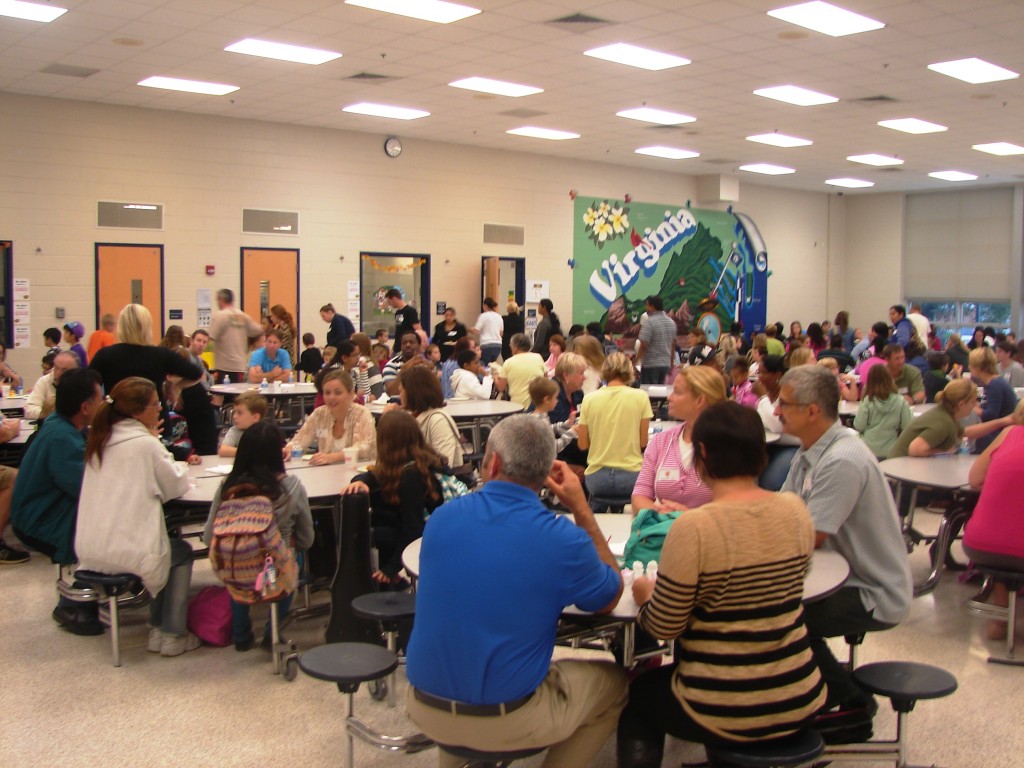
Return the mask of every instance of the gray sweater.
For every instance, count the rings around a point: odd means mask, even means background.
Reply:
[[[283,539],[290,544],[293,533],[295,537],[294,546],[296,550],[303,551],[310,547],[314,538],[313,524],[306,490],[298,478],[292,475],[286,475],[281,482],[283,492],[274,505],[277,525]],[[212,539],[214,523],[221,499],[222,484],[214,495],[209,516],[205,526],[203,539],[208,545]]]

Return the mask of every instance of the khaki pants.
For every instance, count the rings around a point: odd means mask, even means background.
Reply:
[[[552,663],[548,674],[528,703],[508,715],[488,717],[454,715],[429,706],[415,699],[410,688],[406,700],[407,714],[425,734],[439,743],[490,751],[527,749],[534,747],[550,747],[543,765],[549,768],[587,768],[616,728],[618,718],[628,699],[627,677],[623,669],[612,663],[566,660]],[[453,768],[463,761],[440,750],[438,765],[442,768]]]

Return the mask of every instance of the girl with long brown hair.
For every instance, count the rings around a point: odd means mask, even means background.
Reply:
[[[269,313],[272,327],[281,333],[281,348],[288,352],[291,364],[295,366],[297,362],[296,349],[296,327],[294,319],[290,312],[282,304],[276,304],[270,308]]]
[[[406,411],[394,410],[382,414],[377,428],[377,460],[367,471],[358,476],[342,490],[342,494],[369,493],[374,542],[379,554],[379,565],[372,578],[383,584],[400,584],[401,554],[411,542],[422,536],[425,519],[443,500],[435,471],[442,471],[441,459],[434,450],[428,447],[416,419]]]

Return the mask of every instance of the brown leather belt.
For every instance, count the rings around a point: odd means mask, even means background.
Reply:
[[[412,695],[419,701],[430,707],[456,715],[460,715],[484,717],[492,717],[506,715],[520,708],[530,701],[535,692],[532,692],[520,698],[511,701],[498,704],[470,704],[435,696],[415,688]]]

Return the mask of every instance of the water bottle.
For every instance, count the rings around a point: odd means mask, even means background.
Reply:
[[[265,393],[268,389],[268,382],[266,377],[263,378],[260,384],[260,388],[261,392]]]
[[[287,383],[291,385],[295,383],[295,380],[294,371],[290,369]]]
[[[23,388],[22,384],[18,384],[15,390],[18,397],[22,396],[23,392]]]
[[[966,455],[970,454],[970,444],[969,440],[965,435],[959,442],[957,449],[957,455]]]

